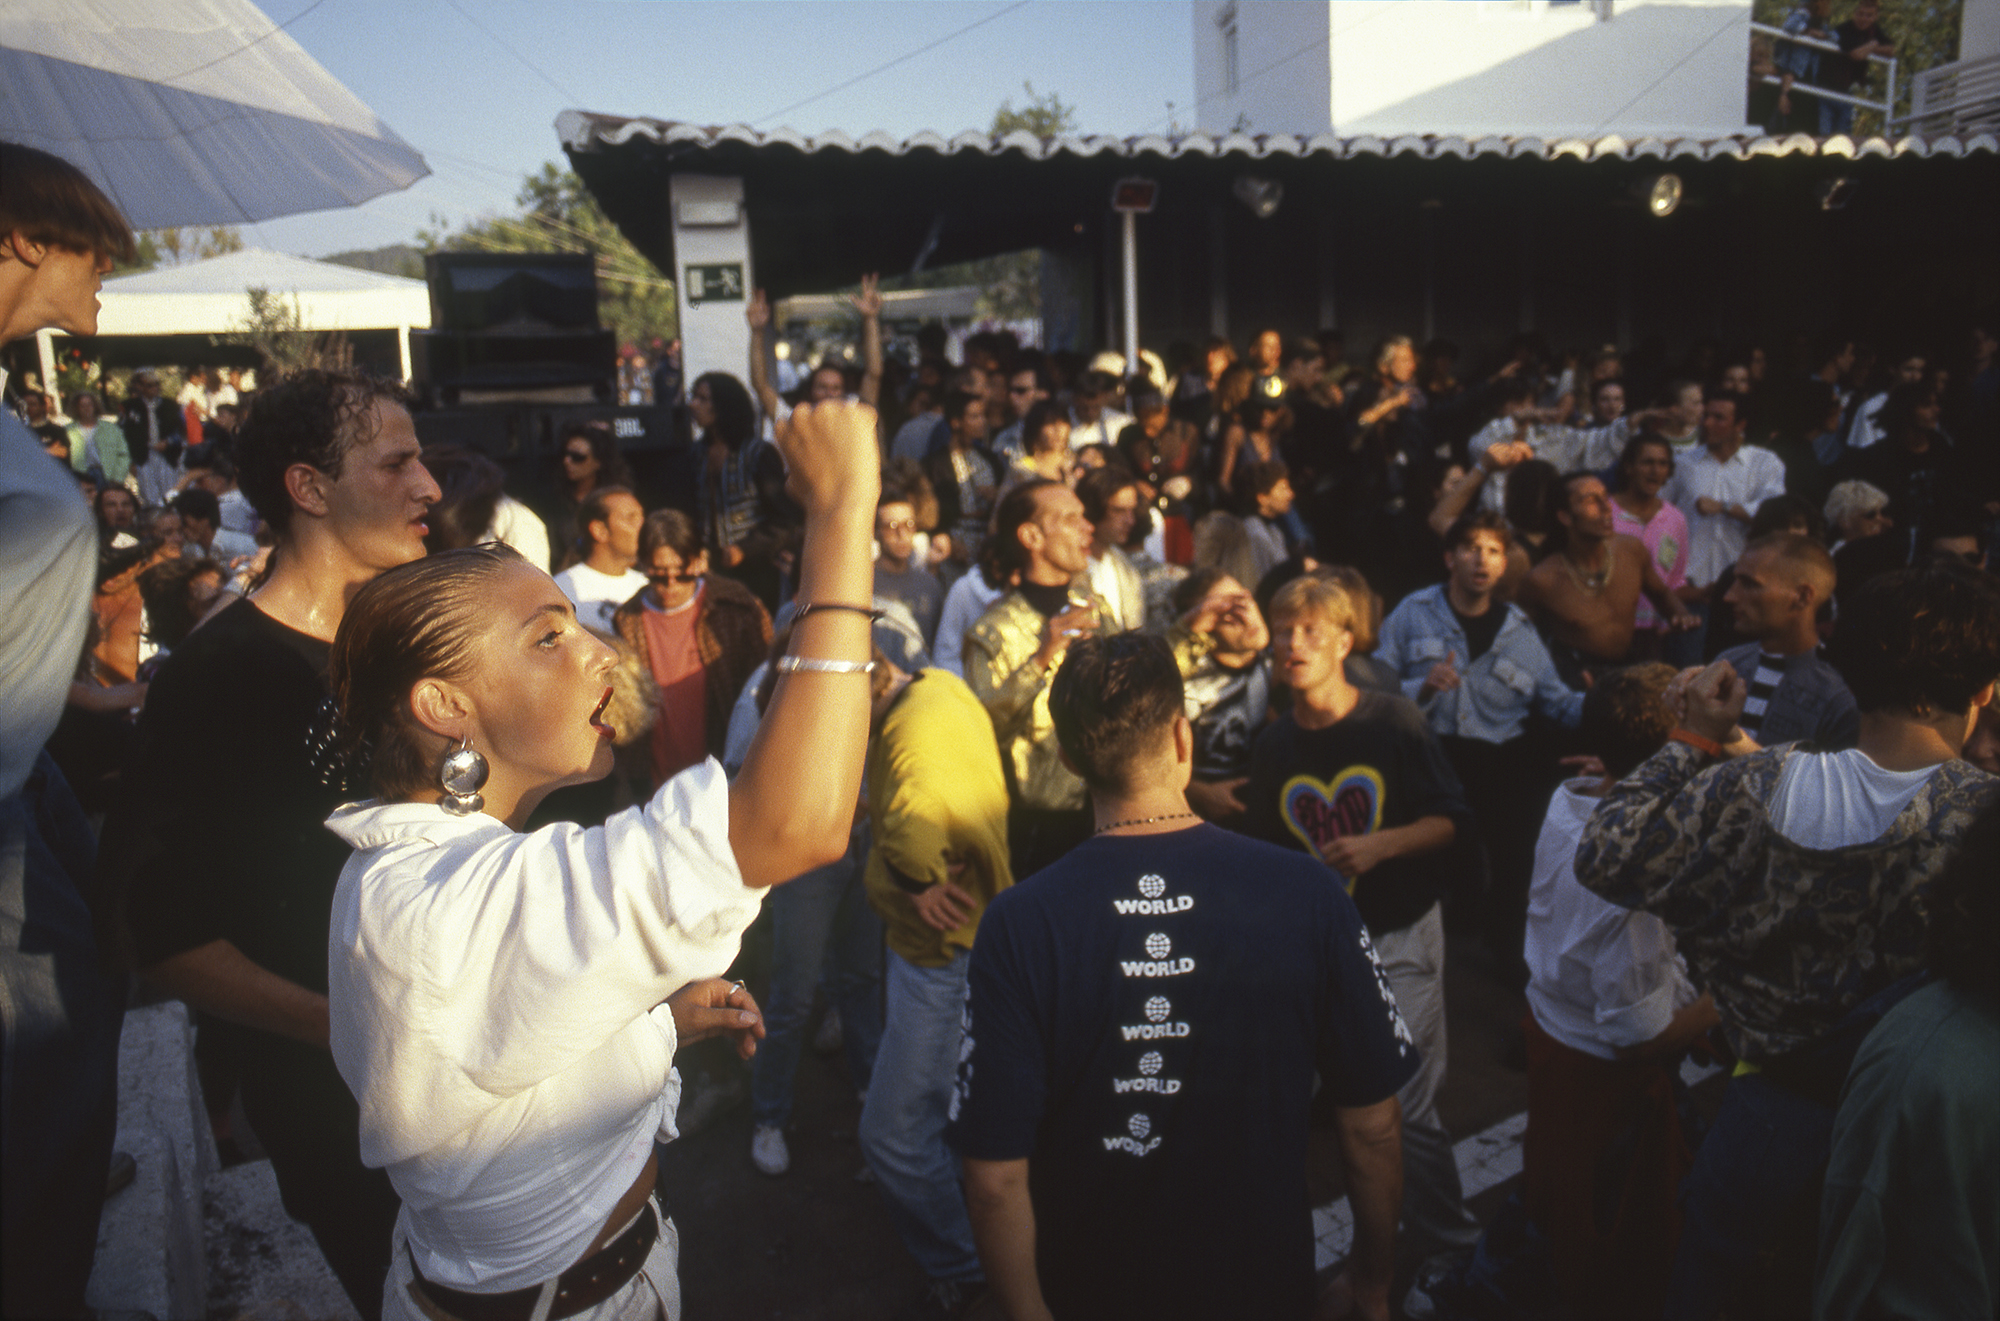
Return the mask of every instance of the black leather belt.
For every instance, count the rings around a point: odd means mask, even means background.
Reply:
[[[657,1240],[659,1224],[649,1201],[632,1224],[608,1245],[560,1274],[549,1317],[554,1321],[581,1313],[615,1294],[638,1274]],[[503,1293],[474,1293],[452,1289],[423,1279],[412,1254],[413,1290],[419,1290],[434,1307],[462,1321],[530,1321],[540,1296],[542,1286],[532,1286]]]

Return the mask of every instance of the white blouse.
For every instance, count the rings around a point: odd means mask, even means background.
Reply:
[[[386,1169],[403,1203],[409,1246],[424,1277],[450,1287],[495,1293],[537,1284],[576,1263],[649,1158],[656,1133],[670,1138],[680,1083],[671,1068],[677,1039],[665,998],[691,981],[724,972],[765,893],[744,885],[729,843],[727,781],[712,758],[669,779],[648,804],[615,814],[599,829],[560,823],[521,835],[491,816],[454,817],[435,805],[363,803],[342,807],[326,825],[355,848],[335,891],[330,940],[331,1046],[338,1069],[360,1102],[362,1161]]]

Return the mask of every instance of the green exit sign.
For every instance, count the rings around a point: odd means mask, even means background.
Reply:
[[[685,268],[685,288],[690,305],[719,301],[745,301],[746,294],[742,263],[689,265]]]

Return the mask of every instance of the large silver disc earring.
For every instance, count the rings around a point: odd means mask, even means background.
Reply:
[[[439,801],[444,810],[456,816],[473,815],[483,810],[484,800],[479,791],[487,781],[490,771],[487,761],[479,752],[469,747],[469,736],[463,739],[460,747],[447,755],[442,764],[440,778],[444,794]]]

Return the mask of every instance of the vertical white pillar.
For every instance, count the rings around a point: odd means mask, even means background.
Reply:
[[[44,393],[53,394],[57,393],[52,330],[45,328],[36,332],[36,338],[40,368],[42,375],[41,387]],[[64,411],[62,403],[59,399],[55,406],[58,412]]]
[[[413,373],[410,345],[410,325],[398,325],[397,332],[401,378],[405,386],[410,383]]]
[[[690,384],[705,372],[724,371],[747,383],[750,333],[745,318],[748,295],[756,286],[751,260],[748,227],[741,178],[675,173],[669,187],[675,268],[671,274],[675,286],[685,379]]]
[[[1128,210],[1122,213],[1123,249],[1123,341],[1127,377],[1139,370],[1139,356],[1136,231],[1136,212]]]

